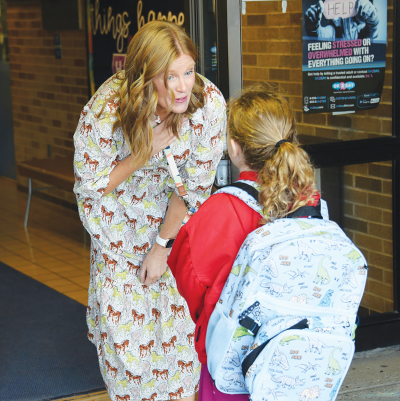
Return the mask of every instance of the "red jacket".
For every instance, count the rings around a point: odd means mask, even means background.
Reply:
[[[247,235],[256,229],[261,216],[242,201],[234,196],[226,194],[217,194],[211,196],[181,229],[175,241],[168,259],[168,264],[176,280],[179,292],[187,300],[192,319],[196,324],[195,347],[201,363],[206,365],[207,361],[205,341],[208,322],[224,286],[238,252]],[[249,172],[240,173],[239,179],[256,181],[257,173]]]
[[[211,196],[181,229],[175,241],[168,259],[168,264],[176,280],[179,293],[186,299],[192,319],[196,323],[195,346],[200,362],[205,365],[207,361],[205,342],[208,322],[221,293],[239,250],[247,235],[256,229],[261,218],[260,214],[256,212],[235,196],[226,194],[217,194]],[[257,181],[257,172],[242,172],[239,177],[240,180]],[[320,196],[318,192],[314,196],[314,201],[308,204],[314,206],[318,203]]]

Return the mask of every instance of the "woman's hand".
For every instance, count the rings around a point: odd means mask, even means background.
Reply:
[[[151,157],[163,150],[168,146],[174,142],[176,138],[173,134],[171,129],[165,128],[165,121],[164,121],[153,129],[153,135],[152,148]]]
[[[166,271],[168,267],[167,264],[168,253],[169,249],[168,248],[164,248],[157,243],[155,243],[146,256],[141,266],[139,275],[141,283],[148,286],[156,282]]]
[[[147,285],[153,284],[155,282],[164,274],[168,267],[167,264],[168,253],[170,249],[162,247],[156,242],[155,242],[142,264],[139,275],[141,283]],[[175,192],[173,192],[170,201],[166,216],[165,217],[164,222],[159,234],[161,238],[170,239],[175,238],[181,226],[181,224],[186,213],[186,207],[184,201],[178,198]]]
[[[135,155],[131,154],[119,163],[113,170],[110,175],[109,183],[102,196],[105,196],[112,192],[115,188],[127,179],[137,170],[143,166],[137,164]],[[153,156],[161,151],[176,140],[176,138],[173,134],[171,130],[165,128],[165,122],[161,122],[153,131],[153,135],[152,148],[151,156]]]
[[[153,156],[163,150],[177,139],[173,134],[171,129],[165,129],[165,121],[164,121],[153,129],[153,134],[152,151],[151,155]],[[187,122],[188,118],[184,116],[181,124],[179,128],[178,127],[178,132],[180,132],[183,125]]]

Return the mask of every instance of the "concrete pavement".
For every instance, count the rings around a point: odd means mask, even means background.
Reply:
[[[394,347],[380,348],[373,350],[356,353],[353,360],[345,380],[340,390],[337,401],[355,401],[362,400],[367,401],[371,400],[382,401],[400,401],[400,346],[392,346]]]

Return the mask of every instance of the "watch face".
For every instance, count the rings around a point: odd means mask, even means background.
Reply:
[[[166,245],[166,248],[171,248],[173,244],[175,239],[171,239],[170,241],[169,239]]]

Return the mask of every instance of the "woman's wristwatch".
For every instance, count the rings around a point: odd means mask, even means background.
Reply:
[[[161,246],[165,248],[171,248],[173,244],[175,239],[164,239],[157,235],[156,239],[156,243],[157,243]]]

